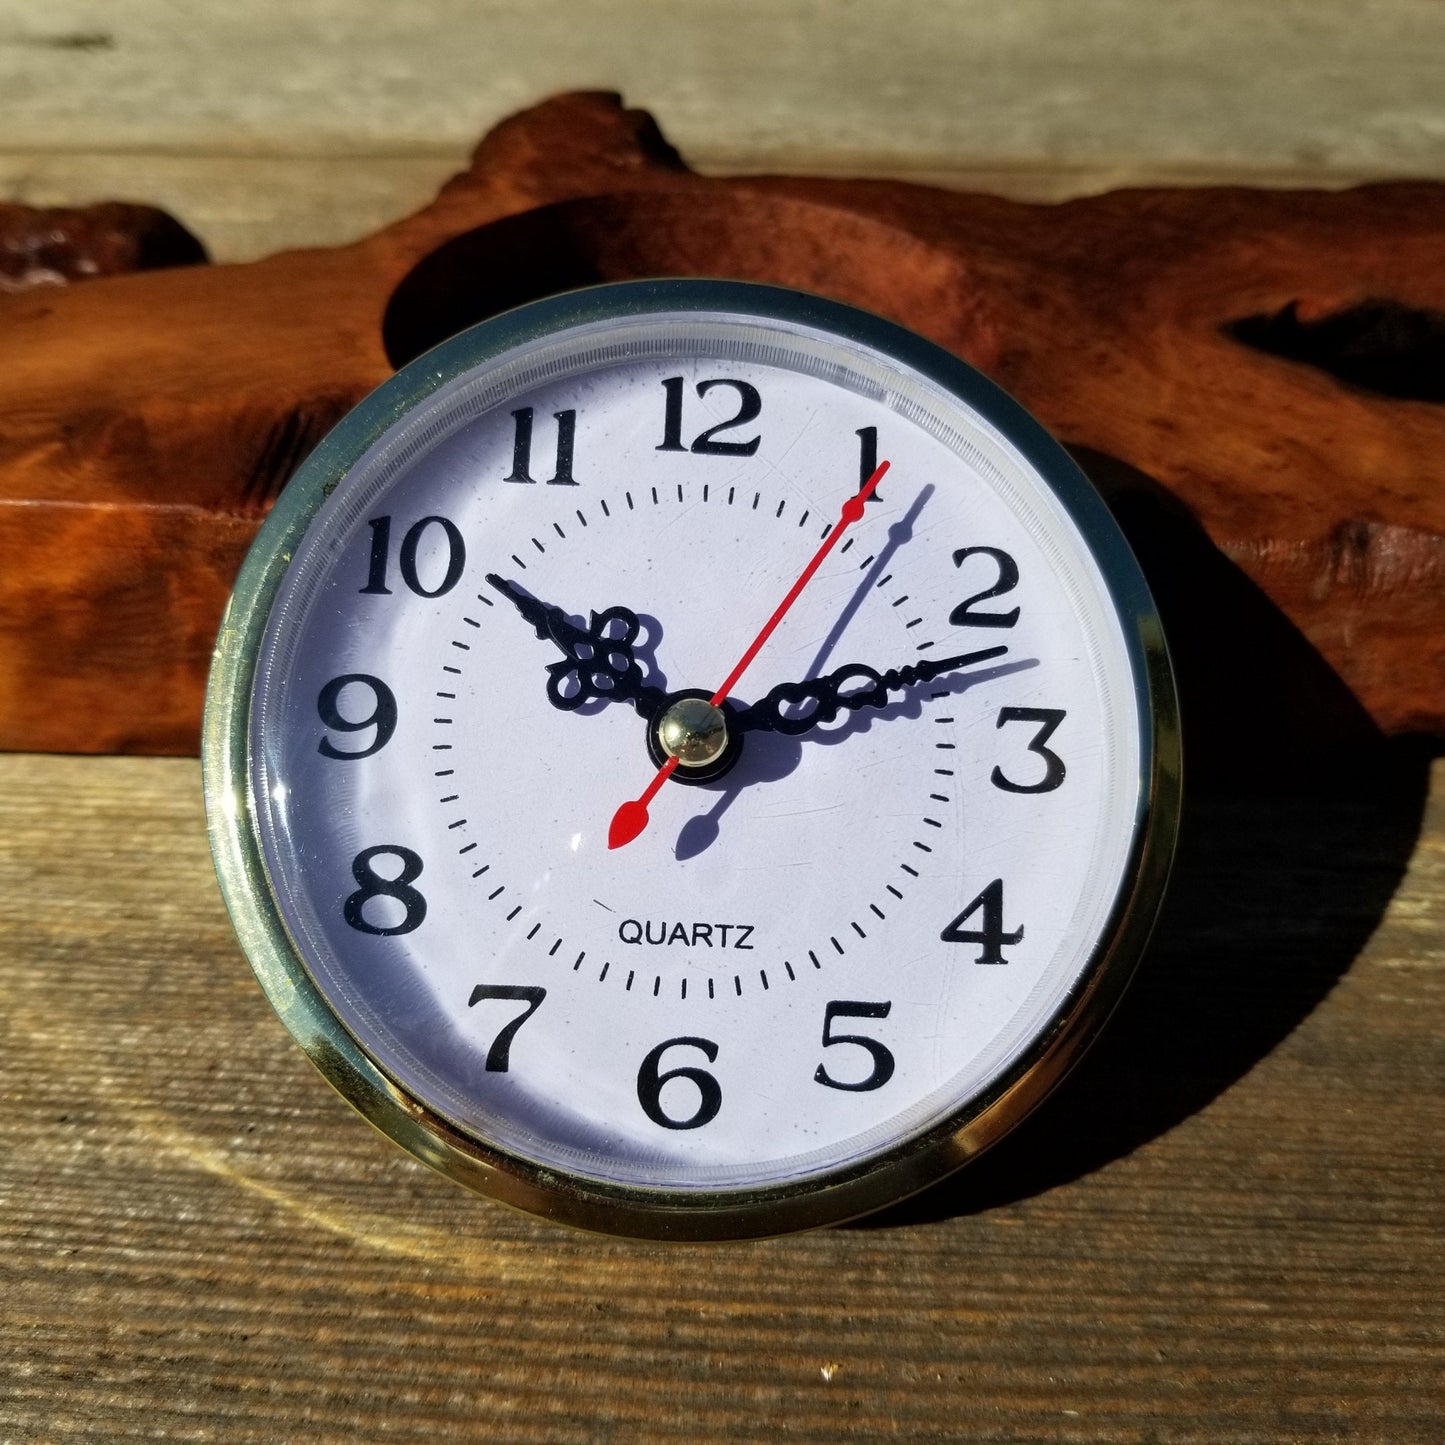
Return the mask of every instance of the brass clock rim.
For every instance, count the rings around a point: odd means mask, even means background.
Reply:
[[[1137,562],[1103,501],[1061,445],[1000,388],[953,355],[884,319],[826,298],[756,283],[697,279],[613,283],[551,297],[478,324],[410,363],[359,404],[317,447],[282,493],[241,567],[215,646],[203,727],[202,761],[209,834],[223,897],[243,949],[272,1007],[318,1070],[373,1126],[439,1172],[491,1198],[556,1222],[615,1235],[696,1241],[751,1238],[844,1222],[904,1199],[953,1173],[1015,1127],[1057,1084],[1091,1044],[1121,996],[1152,932],[1172,860],[1181,796],[1181,745],[1176,693],[1163,628]],[[597,321],[692,311],[812,327],[909,366],[986,416],[1036,468],[1085,539],[1116,611],[1131,665],[1139,730],[1141,784],[1125,885],[1077,984],[1030,1046],[992,1088],[926,1130],[854,1165],[800,1181],[726,1190],[663,1190],[604,1182],[542,1166],[467,1135],[391,1079],[345,1029],[310,976],[278,909],[263,862],[248,780],[251,692],[262,636],[289,560],[322,503],[360,456],[398,419],[456,376],[522,344]]]

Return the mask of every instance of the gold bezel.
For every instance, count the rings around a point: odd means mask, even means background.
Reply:
[[[216,644],[204,725],[203,760],[209,828],[221,889],[243,949],[272,1006],[322,1075],[378,1129],[438,1172],[504,1203],[575,1227],[637,1237],[706,1240],[754,1237],[842,1222],[898,1201],[948,1176],[1014,1127],[1050,1092],[1092,1041],[1121,995],[1152,929],[1172,857],[1180,800],[1180,739],[1174,686],[1162,627],[1137,564],[1102,501],[1063,449],[998,388],[953,356],[892,324],[831,301],[745,282],[658,281],[598,287],[532,304],[471,329],[412,363],[360,404],[318,447],[286,489],[258,536],[237,580]],[[801,323],[862,344],[931,378],[997,424],[1044,477],[1089,544],[1124,628],[1140,729],[1141,786],[1127,880],[1077,986],[995,1087],[922,1133],[849,1168],[788,1184],[723,1191],[675,1191],[614,1185],[545,1168],[465,1134],[394,1082],[343,1027],[309,974],[278,909],[263,862],[248,777],[251,697],[261,638],[289,560],[322,502],[375,440],[451,378],[525,342],[610,318],[691,310]]]

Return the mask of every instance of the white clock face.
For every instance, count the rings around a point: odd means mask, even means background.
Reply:
[[[599,319],[516,345],[446,380],[362,447],[305,530],[271,604],[250,694],[248,783],[265,874],[301,964],[347,1032],[401,1091],[493,1151],[571,1178],[692,1196],[828,1179],[901,1147],[995,1091],[1088,984],[1136,865],[1148,780],[1137,648],[1089,541],[1035,464],[974,405],[893,356],[790,319],[666,309]],[[883,460],[889,470],[727,696],[728,749],[715,778],[684,763],[654,794],[641,835],[609,848],[609,823],[659,770],[648,740],[678,692],[714,693],[838,522],[843,505]]]

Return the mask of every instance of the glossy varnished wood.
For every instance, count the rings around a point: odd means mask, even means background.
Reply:
[[[399,1152],[330,1093],[271,1014],[230,936],[205,849],[197,765],[186,760],[0,757],[0,1295],[0,1439],[148,1437],[232,1442],[298,1439],[720,1440],[1425,1441],[1437,1440],[1445,1343],[1445,1088],[1445,773],[1421,825],[1424,772],[1397,759],[1368,797],[1197,799],[1186,816],[1181,865],[1155,948],[1106,1038],[1055,1101],[959,1181],[867,1225],[751,1245],[663,1248],[566,1233],[471,1197]]]
[[[1437,262],[1445,230],[1445,186],[1400,184],[1341,193],[1189,190],[1115,193],[1046,207],[891,182],[707,179],[687,170],[650,118],[603,94],[562,96],[500,124],[429,207],[351,247],[281,254],[249,265],[154,272],[0,297],[0,328],[24,347],[26,365],[0,375],[0,549],[13,562],[0,572],[0,746],[83,751],[183,752],[194,748],[210,641],[239,558],[269,504],[304,455],[347,408],[399,366],[467,324],[533,298],[593,282],[653,275],[728,275],[822,292],[900,320],[990,373],[1105,474],[1123,470],[1197,519],[1205,537],[1273,602],[1386,732],[1445,730],[1439,678],[1445,671],[1445,402],[1445,290]],[[1229,670],[1209,680],[1216,694],[1230,686]]]

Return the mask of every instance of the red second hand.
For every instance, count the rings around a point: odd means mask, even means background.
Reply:
[[[713,707],[721,705],[847,528],[862,518],[865,503],[889,468],[889,461],[881,462],[859,491],[844,503],[838,520],[781,602],[724,681],[710,698]],[[679,764],[678,757],[671,757],[659,769],[647,787],[637,799],[623,803],[615,813],[609,828],[608,841],[609,850],[622,847],[640,835],[649,822],[648,805]]]

